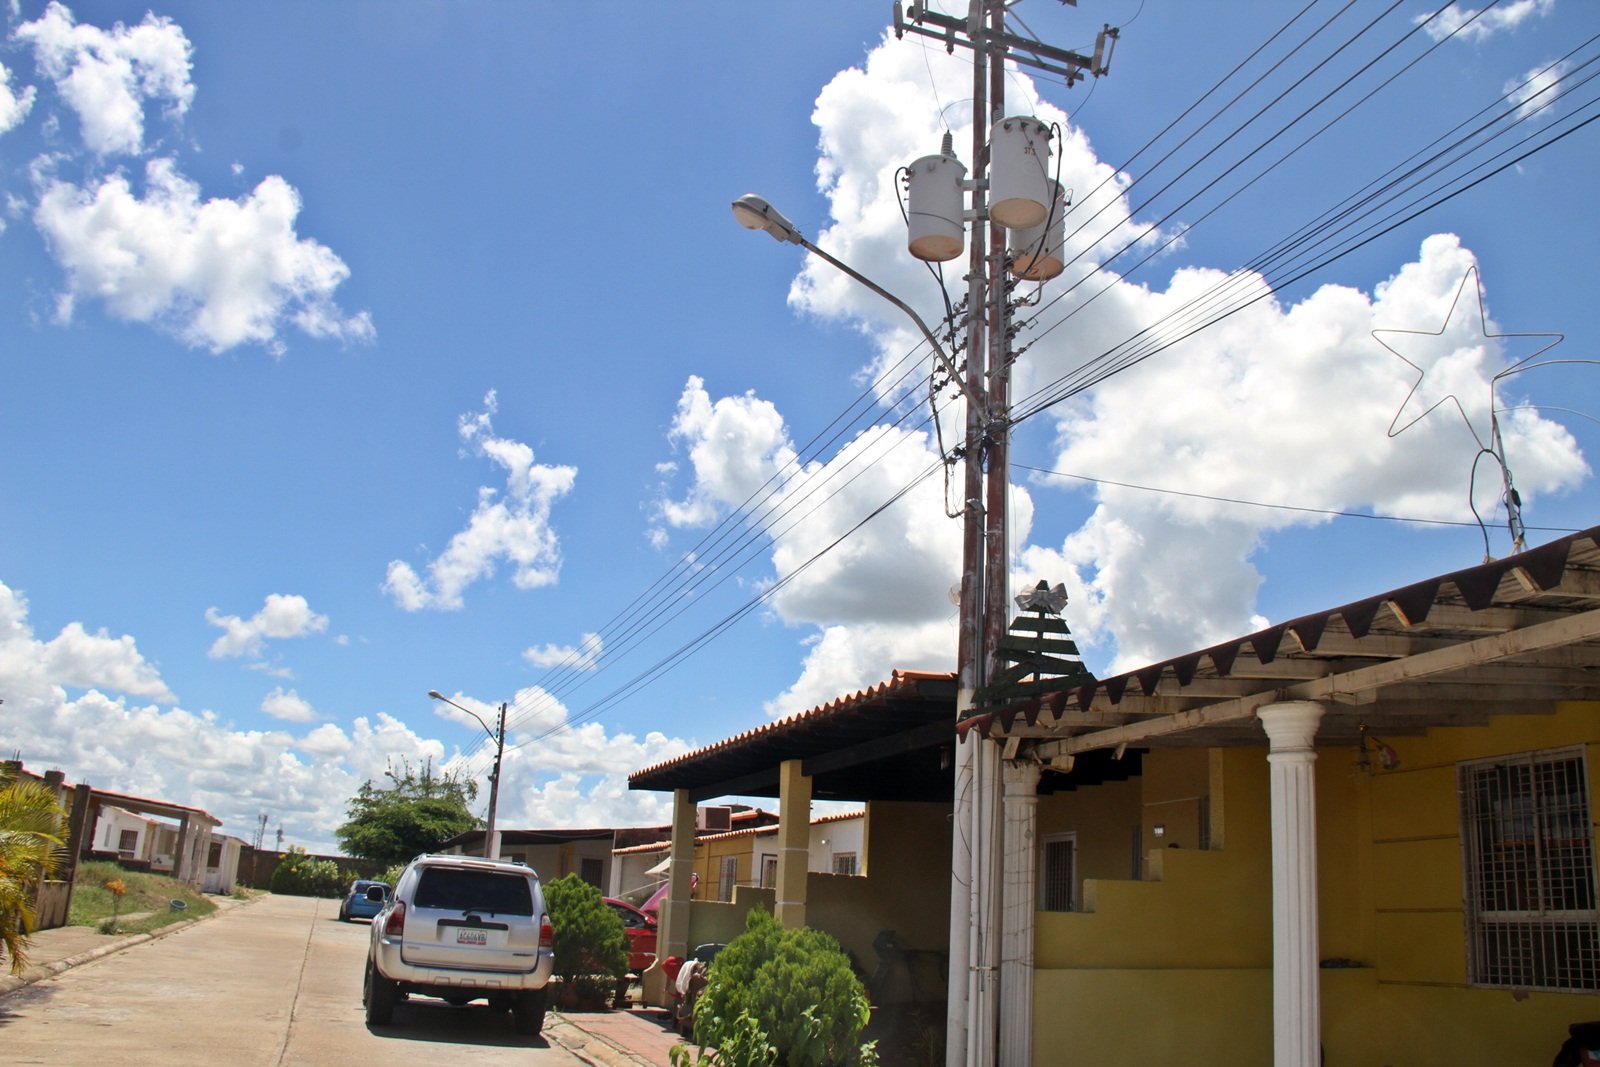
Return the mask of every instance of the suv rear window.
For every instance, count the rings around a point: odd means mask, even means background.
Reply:
[[[423,869],[413,900],[416,907],[461,911],[468,910],[506,915],[532,916],[533,902],[528,879],[523,876],[487,871],[442,867]]]

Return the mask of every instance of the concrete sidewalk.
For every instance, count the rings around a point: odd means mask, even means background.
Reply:
[[[670,1049],[684,1040],[671,1028],[669,1013],[645,1009],[571,1014],[549,1013],[544,1033],[547,1039],[596,1067],[670,1067]],[[33,933],[27,953],[29,965],[22,975],[0,974],[0,997],[29,984],[57,976],[67,970],[139,944],[164,937],[250,904],[231,897],[212,897],[219,910],[206,918],[178,922],[151,934],[105,935],[90,927],[69,926]]]

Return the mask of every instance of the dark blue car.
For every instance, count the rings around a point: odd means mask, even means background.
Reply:
[[[390,887],[387,883],[380,881],[359,879],[352,882],[340,905],[339,920],[347,922],[357,917],[371,920],[381,909],[388,896]],[[371,889],[380,890],[378,894],[368,894]]]

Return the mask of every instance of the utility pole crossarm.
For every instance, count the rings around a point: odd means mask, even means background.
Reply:
[[[1069,87],[1087,74],[1098,78],[1109,71],[1109,56],[1104,47],[1106,40],[1114,41],[1120,36],[1117,28],[1107,26],[1098,34],[1094,55],[1090,56],[1006,32],[979,29],[975,32],[967,19],[931,10],[918,0],[914,0],[906,11],[897,0],[894,6],[894,22],[897,39],[907,31],[944,42],[948,52],[958,45],[976,50],[982,48],[996,52],[1017,63],[1064,77]]]

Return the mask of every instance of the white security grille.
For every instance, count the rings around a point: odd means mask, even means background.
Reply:
[[[1460,766],[1469,981],[1477,985],[1550,990],[1600,990],[1600,915],[1596,909],[1594,842],[1583,750],[1577,749],[1504,757]]]

